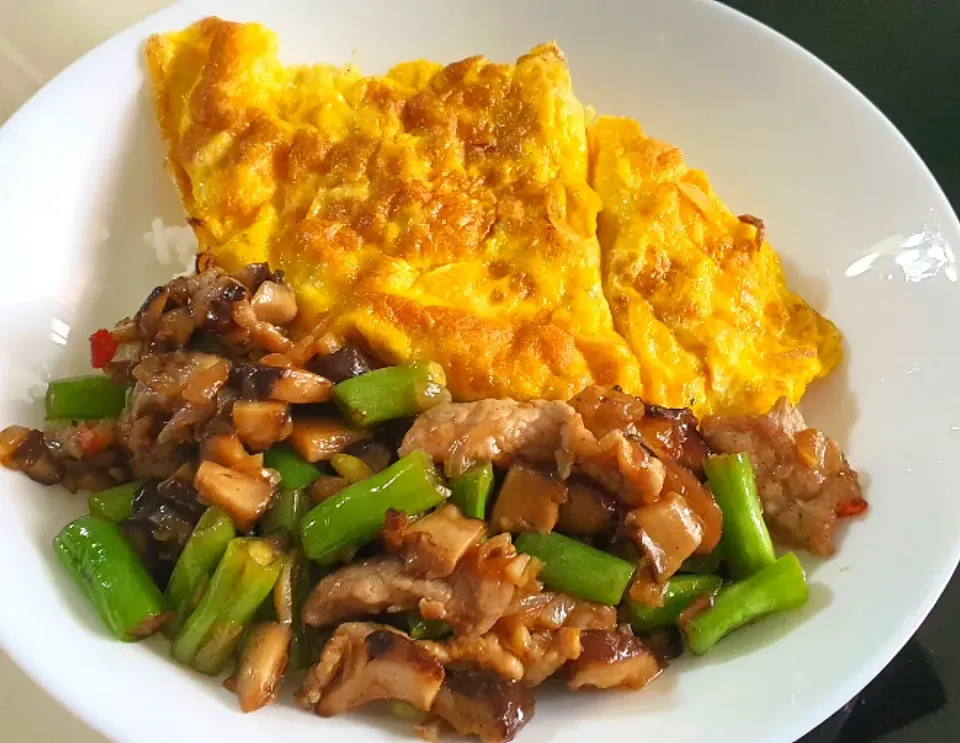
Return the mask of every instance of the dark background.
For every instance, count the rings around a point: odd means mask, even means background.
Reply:
[[[960,202],[960,0],[722,0],[727,4],[766,24],[802,45],[845,77],[886,114],[919,152],[959,212]],[[896,659],[855,699],[815,731],[804,737],[800,743],[936,743],[960,740],[960,576],[956,576],[925,623]]]

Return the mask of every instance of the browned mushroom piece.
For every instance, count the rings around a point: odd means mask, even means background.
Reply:
[[[21,471],[33,480],[42,484],[51,485],[61,482],[64,476],[64,465],[53,456],[46,444],[43,433],[39,430],[11,427],[3,431],[4,465],[11,469]]]
[[[224,680],[224,686],[237,695],[241,710],[246,713],[259,709],[274,701],[283,679],[289,657],[289,650],[292,632],[290,626],[275,622],[261,622],[250,628],[246,635],[236,667],[232,675]]]
[[[308,488],[308,493],[314,502],[318,504],[323,502],[347,487],[349,483],[345,478],[329,475],[320,475]]]
[[[296,299],[292,290],[283,284],[268,280],[260,284],[251,301],[256,316],[258,320],[276,325],[285,325],[293,321],[296,317],[298,310]]]
[[[444,668],[433,654],[393,628],[369,623],[346,623],[339,627],[325,646],[320,660],[308,673],[297,695],[298,702],[323,716],[332,716],[376,700],[393,700],[405,702],[423,711],[428,711],[433,704],[444,678]]]
[[[658,581],[651,561],[647,556],[643,556],[639,562],[634,580],[629,589],[629,595],[632,600],[641,604],[652,607],[662,607],[664,603],[668,582],[664,581]]]
[[[690,470],[699,478],[704,478],[703,462],[712,451],[698,430],[699,424],[697,418],[689,408],[668,408],[646,403],[644,417],[635,423],[638,432],[646,443],[655,442],[683,467]]]
[[[208,436],[201,441],[201,459],[210,460],[227,468],[232,469],[243,474],[260,479],[264,463],[262,453],[251,454],[245,449],[236,432],[232,431],[226,431]]]
[[[582,650],[578,658],[569,662],[566,667],[569,688],[576,690],[586,686],[604,689],[619,687],[640,689],[661,673],[662,667],[658,657],[624,626],[615,631],[587,630],[582,632],[580,638]]]
[[[284,401],[296,404],[307,404],[324,402],[330,399],[332,392],[332,383],[324,377],[302,369],[284,369],[280,377],[274,385],[270,395],[272,399]]]
[[[619,511],[616,497],[607,491],[594,485],[582,477],[573,476],[567,482],[567,500],[559,506],[559,516],[555,529],[560,532],[579,537],[592,537],[612,534],[616,528]]]
[[[335,383],[361,375],[375,368],[375,362],[364,352],[355,346],[346,345],[329,354],[318,354],[307,364],[310,370],[323,376]]]
[[[240,399],[255,400],[261,400],[270,399],[273,388],[285,371],[283,367],[254,363],[243,363],[234,365],[229,378],[229,384],[238,392]]]
[[[348,426],[342,421],[332,417],[316,416],[300,416],[294,421],[292,431],[289,437],[289,443],[300,456],[309,462],[326,461],[349,446],[370,437],[368,432]]]
[[[544,533],[552,531],[558,520],[560,505],[567,500],[567,487],[563,481],[523,464],[518,463],[510,467],[496,500],[490,520],[493,530],[503,532],[518,532],[533,531]]]
[[[194,480],[194,485],[202,500],[209,505],[215,506],[229,515],[239,531],[246,532],[250,530],[269,507],[273,497],[273,488],[266,482],[234,471],[212,461],[203,461],[198,468]]]
[[[664,582],[677,571],[683,562],[696,551],[701,541],[703,528],[699,519],[683,497],[671,492],[664,494],[658,502],[629,511],[624,523],[625,528],[650,561],[660,582]]]
[[[385,537],[389,546],[402,557],[412,572],[427,578],[438,578],[450,576],[465,553],[478,544],[487,531],[486,522],[466,517],[455,506],[448,504],[412,523],[408,523],[405,519],[388,518],[385,525]]]
[[[232,417],[238,435],[245,446],[254,451],[263,451],[274,444],[287,438],[294,431],[288,403],[276,401],[254,401],[238,400],[233,404]]]
[[[248,400],[274,400],[296,404],[322,403],[328,400],[332,393],[332,383],[324,377],[302,369],[258,363],[244,363],[233,366],[228,383],[238,391],[240,398]]]
[[[386,444],[378,440],[365,441],[347,447],[343,452],[356,457],[365,463],[374,474],[379,473],[388,467],[394,459],[394,450]]]
[[[293,347],[292,341],[284,335],[276,325],[259,319],[251,302],[246,300],[242,300],[232,304],[231,315],[232,319],[240,329],[237,340],[241,340],[274,353],[284,353]]]
[[[447,669],[444,682],[434,701],[431,712],[444,720],[460,735],[475,735],[484,743],[504,743],[511,740],[535,715],[535,697],[525,684],[506,679],[491,671],[480,669]]]

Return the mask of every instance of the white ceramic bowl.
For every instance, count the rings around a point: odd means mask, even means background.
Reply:
[[[535,720],[520,734],[523,742],[628,739],[791,742],[840,707],[892,658],[931,607],[956,565],[960,544],[960,508],[954,467],[960,448],[960,410],[953,345],[960,302],[951,247],[960,244],[958,221],[927,169],[889,122],[837,75],[792,43],[717,4],[687,0],[611,1],[587,5],[575,0],[446,2],[369,0],[271,2],[196,0],[179,4],[132,28],[80,60],[37,95],[0,132],[0,238],[7,276],[0,300],[0,423],[37,421],[40,410],[30,393],[51,377],[84,371],[89,332],[133,311],[152,286],[166,279],[141,238],[157,215],[176,225],[184,218],[165,172],[140,58],[141,41],[151,32],[178,28],[210,12],[238,20],[259,20],[279,32],[287,61],[355,61],[371,73],[416,56],[448,62],[477,52],[508,61],[540,41],[556,38],[567,53],[580,99],[602,112],[636,116],[650,132],[684,148],[690,163],[706,169],[734,211],[761,215],[799,290],[844,329],[849,359],[827,382],[811,390],[803,406],[810,420],[838,438],[869,485],[870,515],[845,533],[838,556],[827,562],[808,561],[812,600],[804,610],[739,631],[704,659],[679,662],[643,693],[542,693]],[[405,726],[371,713],[319,720],[284,702],[245,717],[218,684],[175,667],[161,642],[132,646],[111,641],[54,563],[49,541],[61,526],[84,509],[84,500],[3,471],[0,504],[0,641],[10,654],[70,709],[118,741],[144,743],[195,740],[259,741],[381,740],[410,735]]]

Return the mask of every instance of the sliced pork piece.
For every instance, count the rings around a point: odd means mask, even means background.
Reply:
[[[442,606],[453,600],[453,589],[442,581],[421,579],[414,576],[399,558],[391,557],[379,557],[345,566],[323,578],[312,591],[304,606],[302,619],[309,625],[323,627],[345,619],[377,614],[386,611],[414,610],[422,599]]]
[[[531,631],[548,629],[555,630],[565,626],[583,629],[614,629],[616,625],[616,608],[575,598],[560,593],[544,591],[522,592],[518,591],[498,625],[508,627],[512,623],[519,623]]]
[[[565,484],[559,480],[524,464],[518,463],[511,466],[499,492],[490,519],[492,528],[499,532],[530,532],[548,533],[552,531],[558,520],[560,507],[567,499],[567,489]]]
[[[517,634],[523,637],[516,640],[512,646],[508,642],[507,647],[513,650],[525,668],[523,682],[530,686],[537,686],[555,673],[568,662],[579,657],[582,651],[581,640],[582,631],[576,628],[564,627],[554,632],[550,631]]]
[[[579,656],[567,664],[566,670],[569,688],[576,690],[586,686],[604,689],[619,687],[640,689],[660,674],[662,668],[657,656],[625,627],[612,632],[592,630],[582,632],[580,636],[581,652]]]
[[[805,548],[816,554],[826,556],[834,553],[833,532],[838,514],[859,513],[866,508],[857,473],[851,468],[837,443],[819,431],[808,428],[800,412],[785,399],[780,399],[768,414],[751,416],[707,417],[702,423],[702,431],[708,443],[716,450],[729,453],[748,453],[755,471],[759,493],[767,523],[778,539],[792,545]]]
[[[638,398],[626,394],[616,388],[608,388],[595,385],[591,385],[570,400],[570,404],[583,419],[585,424],[598,438],[612,431],[620,431],[624,433],[631,433],[635,424],[646,416],[646,404]]]
[[[431,712],[444,720],[460,735],[475,735],[484,743],[504,743],[513,739],[517,732],[532,719],[535,712],[535,699],[529,688],[522,684],[501,677],[495,673],[480,669],[468,669],[462,670],[448,669],[442,686],[434,701]]]
[[[325,646],[320,660],[308,673],[296,698],[304,706],[323,716],[332,716],[376,700],[394,700],[403,701],[423,711],[430,709],[444,679],[444,668],[434,655],[391,627],[366,623],[348,623],[340,626]]]
[[[531,561],[528,555],[518,555],[508,535],[500,535],[468,551],[447,579],[421,579],[397,557],[382,557],[348,565],[325,577],[314,589],[304,606],[303,618],[306,623],[315,626],[325,626],[344,619],[390,611],[399,611],[417,608],[425,619],[446,621],[460,636],[477,637],[492,628],[509,604],[517,587],[531,583],[536,578],[530,569]]]
[[[617,495],[629,507],[657,501],[664,484],[665,471],[663,463],[650,454],[639,440],[619,430],[610,430],[598,436],[586,426],[584,421],[578,414],[564,426],[557,458],[561,476],[565,477],[574,471],[580,472]]]
[[[574,627],[562,627],[557,630],[530,631],[522,625],[514,623],[508,627],[497,626],[495,630],[475,638],[455,637],[444,643],[423,643],[445,664],[478,666],[495,672],[507,679],[522,681],[529,686],[537,686],[552,675],[570,660],[578,657],[581,651],[579,638],[582,631]]]
[[[665,582],[679,569],[684,560],[691,556],[700,544],[703,530],[700,520],[683,497],[676,493],[671,492],[664,494],[658,502],[632,510],[625,519],[624,526],[637,545],[647,556],[654,569],[659,582]]]
[[[598,440],[597,445],[590,445],[590,438],[581,431],[568,431],[566,459],[577,461],[578,469],[621,495],[621,500],[632,506],[654,502],[661,492],[676,492],[683,496],[700,519],[704,530],[698,552],[707,553],[718,544],[722,529],[722,515],[711,494],[701,485],[702,463],[708,449],[696,430],[696,420],[690,411],[668,409],[646,404],[613,388],[602,388],[594,386],[586,389],[570,402],[582,418],[586,429]],[[614,453],[622,483],[611,477]],[[651,464],[639,454],[640,448],[650,456]],[[578,445],[585,450],[578,453]]]
[[[628,505],[654,502],[659,496],[665,475],[664,467],[637,438],[633,418],[643,416],[644,404],[637,399],[612,391],[591,387],[572,401],[583,411],[583,415],[571,404],[553,401],[518,402],[511,400],[483,400],[475,402],[442,404],[419,416],[404,438],[400,455],[422,448],[437,462],[443,462],[448,475],[457,474],[475,461],[491,461],[504,467],[519,459],[527,463],[556,465],[563,480],[578,471],[617,495]]]
[[[410,524],[402,514],[388,512],[384,533],[385,539],[393,552],[400,554],[409,569],[414,573],[426,578],[442,578],[451,575],[462,557],[471,549],[479,544],[487,529],[485,521],[464,517],[456,506],[448,504]]]
[[[553,463],[563,425],[575,414],[567,403],[552,401],[518,402],[510,399],[486,399],[467,403],[443,403],[420,415],[405,436],[400,447],[401,456],[422,448],[438,463],[443,462],[448,475],[458,474],[476,461],[491,461],[500,465],[508,465],[516,455],[522,455],[527,462]]]
[[[698,422],[691,410],[684,408],[667,408],[643,402],[614,388],[590,386],[569,402],[584,420],[585,424],[596,436],[600,437],[613,430],[618,430],[628,435],[639,434],[645,443],[657,442],[659,450],[663,451],[682,466],[693,471],[699,477],[703,478],[703,461],[709,453],[709,448],[698,430]]]
[[[523,664],[514,654],[505,648],[500,636],[492,631],[474,638],[456,637],[444,642],[422,641],[421,644],[436,656],[446,666],[464,666],[471,667],[478,666],[489,670],[506,679],[519,681],[523,678],[525,671]]]
[[[448,580],[453,593],[449,601],[441,605],[426,601],[420,603],[420,610],[425,619],[443,619],[454,629],[455,633],[469,637],[477,637],[490,630],[503,614],[509,605],[517,588],[532,585],[536,576],[535,564],[528,555],[518,554],[508,534],[502,534],[490,539],[468,553]]]

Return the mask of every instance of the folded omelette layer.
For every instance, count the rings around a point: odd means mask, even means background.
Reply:
[[[300,296],[304,331],[321,322],[391,363],[426,357],[444,365],[455,397],[568,398],[590,383],[613,384],[665,406],[694,405],[697,410],[765,411],[781,393],[796,401],[809,381],[830,369],[839,354],[837,331],[787,290],[775,255],[750,226],[735,219],[714,196],[702,174],[686,170],[678,152],[645,137],[632,121],[600,118],[588,131],[583,107],[574,95],[563,55],[554,44],[541,45],[508,66],[474,57],[446,66],[423,61],[400,64],[383,77],[363,77],[352,66],[283,66],[277,61],[275,35],[257,24],[234,24],[210,17],[181,32],[152,37],[146,45],[160,127],[169,148],[168,163],[201,246],[228,269],[263,260],[282,270]]]
[[[280,66],[273,34],[262,27],[207,19],[182,32],[152,37],[147,48],[162,133],[170,148],[169,165],[201,244],[228,268],[263,259],[283,270],[305,306],[304,327],[326,318],[333,330],[360,341],[388,363],[426,357],[444,364],[452,391],[461,399],[495,396],[567,398],[592,381],[639,389],[637,359],[615,329],[602,289],[595,217],[601,204],[588,184],[584,109],[573,94],[563,55],[554,45],[539,46],[510,66],[475,57],[444,67],[427,62],[405,63],[381,77],[361,77],[353,68]]]
[[[750,216],[737,217],[720,201],[703,172],[687,168],[680,150],[644,134],[639,124],[625,118],[599,117],[589,128],[593,185],[605,205],[599,219],[599,237],[604,255],[604,287],[618,330],[638,355],[644,394],[672,405],[690,405],[701,413],[766,412],[782,395],[796,403],[810,382],[834,369],[841,357],[841,338],[837,328],[789,290],[777,255],[764,239],[762,222]]]

